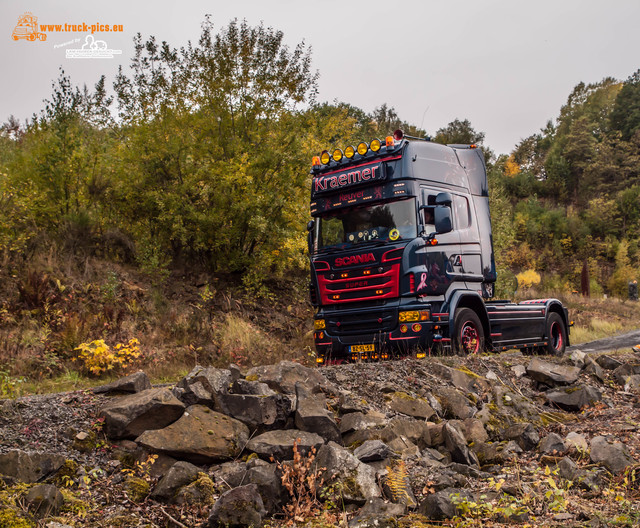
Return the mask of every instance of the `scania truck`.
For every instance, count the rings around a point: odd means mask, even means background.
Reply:
[[[569,323],[567,310],[558,299],[529,300],[517,303],[492,299],[497,276],[494,258],[486,167],[482,151],[474,145],[442,145],[423,139],[407,137],[399,130],[382,142],[378,139],[342,149],[328,150],[313,158],[310,211],[313,219],[308,223],[308,239],[311,269],[310,298],[316,310],[314,321],[314,339],[318,364],[379,360],[400,356],[422,357],[437,352],[466,354],[515,348],[560,355],[569,343]]]

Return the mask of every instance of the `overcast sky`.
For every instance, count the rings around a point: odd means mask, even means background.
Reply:
[[[398,1],[308,0],[154,1],[113,0],[98,2],[71,0],[60,2],[39,0],[19,1],[0,0],[0,54],[2,62],[0,89],[0,122],[12,114],[22,121],[41,109],[61,66],[76,84],[94,84],[102,73],[111,80],[120,64],[128,68],[134,34],[153,35],[177,47],[198,39],[205,14],[211,14],[216,30],[227,25],[232,18],[246,19],[252,25],[263,23],[281,31],[291,48],[303,39],[313,50],[313,65],[320,72],[319,101],[345,101],[369,112],[384,102],[395,108],[401,119],[422,127],[432,134],[455,118],[470,120],[475,129],[486,133],[485,143],[499,153],[508,153],[519,140],[538,131],[550,119],[555,118],[576,83],[596,82],[608,76],[624,80],[640,67],[640,2],[636,0],[538,0],[534,2],[515,0],[456,1],[412,0]],[[82,48],[87,32],[47,33],[46,41],[12,40],[12,33],[20,15],[27,11],[38,17],[38,24],[122,24],[123,33],[94,32],[94,38],[105,41],[109,48],[123,53],[107,59],[67,59],[65,50]]]

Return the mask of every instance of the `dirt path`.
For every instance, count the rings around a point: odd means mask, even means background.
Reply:
[[[570,346],[568,350],[573,350],[578,349],[587,353],[601,352],[622,349],[627,349],[639,344],[640,344],[640,330],[635,330],[630,332],[589,342]]]

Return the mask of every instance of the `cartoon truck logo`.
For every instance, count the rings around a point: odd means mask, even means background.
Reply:
[[[19,17],[18,22],[12,33],[12,37],[14,41],[21,39],[25,39],[29,41],[34,41],[36,40],[45,41],[48,36],[44,33],[38,32],[37,17],[29,12],[27,12],[20,16]]]

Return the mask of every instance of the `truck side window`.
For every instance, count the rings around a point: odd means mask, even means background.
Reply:
[[[435,227],[434,212],[433,207],[427,207],[423,209],[423,217],[424,229],[426,234],[430,234],[435,232]]]
[[[452,211],[456,228],[458,230],[465,229],[470,226],[470,213],[469,206],[467,198],[459,195],[454,195],[453,206],[453,211]]]

